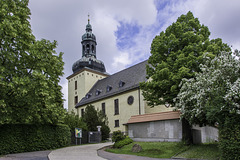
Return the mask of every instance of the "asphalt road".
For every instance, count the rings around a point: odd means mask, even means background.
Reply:
[[[0,160],[48,160],[48,153],[49,155],[51,151],[38,151],[34,152],[27,152],[23,153],[11,154],[6,155],[2,157],[0,157]]]

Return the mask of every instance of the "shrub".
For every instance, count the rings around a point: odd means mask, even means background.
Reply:
[[[233,116],[230,118],[226,118],[225,122],[223,126],[220,126],[219,133],[220,138],[219,141],[219,147],[221,151],[221,153],[222,159],[227,160],[235,160],[240,159],[240,115],[235,115],[237,116]]]
[[[117,142],[122,140],[126,138],[120,130],[116,131],[114,131],[112,136],[112,140],[113,142]]]
[[[21,124],[6,124],[0,126],[0,155],[4,154],[15,153],[26,152],[44,150],[57,148],[66,146],[70,144],[70,130],[68,126],[64,125],[41,125]]]
[[[124,146],[129,144],[133,142],[133,140],[131,138],[127,137],[125,139],[115,142],[113,146],[115,148],[122,148]]]

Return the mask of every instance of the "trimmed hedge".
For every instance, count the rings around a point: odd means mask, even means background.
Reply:
[[[114,143],[113,148],[122,148],[124,146],[129,144],[133,142],[133,140],[127,136],[125,139],[118,141]]]
[[[219,142],[219,147],[221,151],[221,158],[225,160],[239,160],[240,158],[240,115],[236,114],[238,115],[232,115],[232,117],[227,117],[223,126],[220,127],[219,132],[219,137],[220,135]]]
[[[70,144],[71,139],[71,135],[69,127],[66,125],[41,125],[21,124],[8,124],[4,125],[0,125],[0,155],[8,154],[13,153],[27,152],[34,151],[45,150],[57,148],[67,146]]]

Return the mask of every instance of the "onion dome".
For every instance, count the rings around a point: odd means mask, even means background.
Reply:
[[[74,73],[79,71],[84,68],[89,68],[99,72],[106,73],[106,69],[105,68],[104,63],[96,58],[96,45],[97,45],[95,36],[92,32],[92,27],[90,23],[90,21],[88,18],[88,23],[86,26],[86,32],[82,37],[82,58],[75,62],[72,67],[72,70]]]
[[[98,61],[95,57],[91,56],[93,57],[83,57],[74,63],[72,67],[72,70],[74,73],[84,68],[88,68],[104,73],[106,73],[106,70],[103,62],[99,60]]]

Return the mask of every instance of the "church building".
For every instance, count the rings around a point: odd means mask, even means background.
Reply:
[[[101,110],[107,116],[111,133],[118,130],[125,132],[129,135],[129,137],[135,140],[160,141],[181,141],[185,130],[183,123],[180,120],[180,113],[175,111],[171,108],[168,108],[163,105],[152,107],[148,106],[142,95],[142,92],[139,86],[140,82],[145,82],[149,80],[146,77],[146,67],[147,61],[142,62],[111,75],[107,73],[103,62],[97,59],[97,44],[96,37],[92,32],[92,27],[89,20],[86,26],[86,33],[83,34],[82,39],[82,58],[78,60],[73,64],[72,69],[73,73],[67,77],[68,83],[68,112],[74,111],[80,117],[84,116],[85,108],[89,105],[93,105],[97,110]],[[204,138],[209,137],[207,131],[202,133],[201,129],[195,129],[205,135]]]
[[[86,106],[90,104],[107,115],[111,132],[115,131],[120,130],[124,132],[127,131],[127,123],[131,116],[136,115],[140,115],[149,113],[153,113],[167,111],[171,111],[172,109],[161,106],[151,108],[144,100],[142,93],[139,87],[139,83],[142,82],[147,81],[146,76],[146,67],[147,61],[144,61],[114,74],[110,75],[107,73],[103,62],[97,59],[96,45],[97,47],[96,36],[92,32],[92,27],[89,20],[86,26],[86,33],[83,34],[82,39],[82,58],[78,60],[73,64],[72,68],[73,74],[67,77],[68,81],[68,110],[71,111],[73,110],[78,116],[83,117]]]

